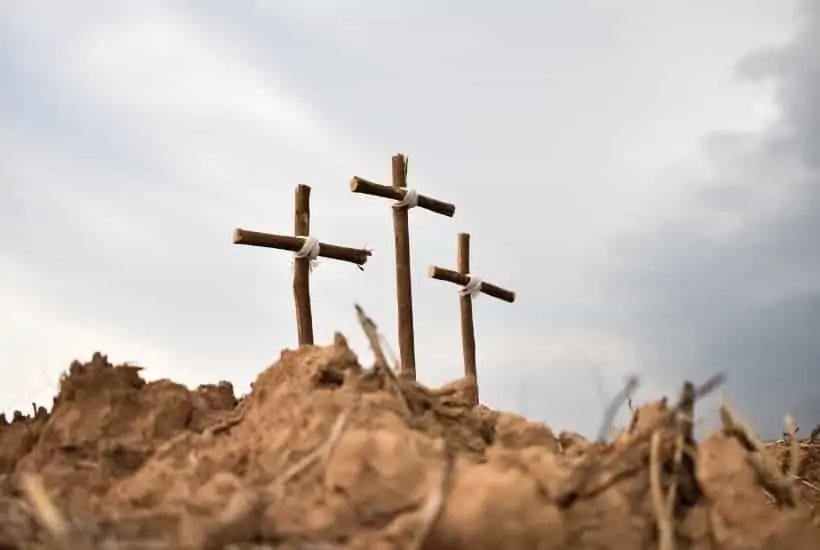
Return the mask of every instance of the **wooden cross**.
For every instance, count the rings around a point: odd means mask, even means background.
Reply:
[[[478,404],[478,388],[476,358],[476,349],[472,305],[472,299],[480,293],[486,294],[509,303],[515,302],[515,292],[482,281],[470,273],[470,235],[466,233],[458,233],[458,252],[457,263],[458,271],[454,271],[435,266],[431,266],[428,271],[429,278],[450,282],[462,286],[460,294],[462,342],[465,376],[471,376],[476,381],[475,388],[474,403]]]
[[[311,188],[306,185],[297,185],[295,194],[294,236],[270,234],[235,228],[233,239],[234,244],[238,244],[291,251],[295,253],[293,286],[299,342],[300,347],[314,344],[309,278],[312,263],[319,257],[329,258],[356,264],[361,268],[372,254],[369,250],[344,247],[320,242],[309,236],[310,228],[310,198]]]
[[[394,238],[395,244],[398,323],[401,373],[405,377],[416,380],[414,341],[409,225],[408,220],[408,209],[416,206],[449,217],[454,216],[455,206],[417,193],[412,189],[408,189],[406,184],[407,174],[407,160],[405,156],[399,154],[392,156],[392,186],[380,185],[355,176],[351,179],[350,188],[354,193],[360,193],[394,200],[393,209]]]

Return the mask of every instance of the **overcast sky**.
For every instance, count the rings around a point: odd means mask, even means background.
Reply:
[[[6,0],[0,10],[0,359],[6,374],[0,390],[0,406],[7,411],[50,400],[58,375],[74,358],[88,359],[95,350],[144,365],[149,378],[169,377],[190,385],[228,379],[240,390],[296,340],[288,253],[232,245],[233,228],[290,233],[295,184],[312,185],[312,234],[327,242],[375,249],[367,270],[324,260],[311,276],[317,342],[330,342],[334,331],[343,331],[364,359],[371,360],[351,306],[360,303],[397,348],[391,212],[388,201],[349,193],[351,175],[389,183],[391,154],[410,156],[409,185],[458,206],[453,220],[417,209],[411,212],[418,373],[421,380],[435,386],[462,374],[456,287],[426,278],[427,265],[456,266],[456,232],[472,233],[474,273],[519,293],[513,305],[482,296],[475,304],[480,384],[484,402],[593,435],[605,405],[631,372],[643,377],[639,400],[676,392],[682,381],[726,371],[733,404],[766,435],[780,435],[783,414],[792,411],[806,432],[820,419],[820,114],[820,8],[800,9],[797,1],[737,0],[684,2],[392,0],[297,0],[139,2]],[[707,425],[715,416],[711,405],[698,410]]]

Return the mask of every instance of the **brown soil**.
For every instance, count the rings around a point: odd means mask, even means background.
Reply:
[[[588,442],[574,433],[553,434],[547,427],[514,415],[466,405],[474,387],[464,379],[437,390],[361,367],[341,336],[332,345],[284,352],[277,364],[261,373],[248,396],[238,401],[228,383],[191,390],[169,381],[143,382],[136,367],[111,365],[99,353],[87,364],[74,363],[64,377],[52,411],[0,424],[0,549],[184,548],[385,549],[576,549],[817,549],[820,536],[805,503],[792,501],[776,463],[781,451],[759,454],[733,431],[712,434],[700,443],[681,444],[679,420],[662,401],[642,408],[628,431],[609,444]],[[804,451],[798,476],[810,483],[819,483],[818,452]],[[798,492],[808,500],[818,495],[800,482]]]
[[[815,525],[820,526],[820,439],[815,438],[797,441],[797,461],[796,474],[797,478],[796,489],[798,499],[805,504]],[[774,458],[782,471],[786,472],[791,469],[791,455],[794,447],[787,441],[779,441],[767,445],[767,450]]]

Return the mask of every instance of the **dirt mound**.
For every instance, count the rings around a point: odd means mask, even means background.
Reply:
[[[802,440],[797,440],[793,443],[787,439],[771,443],[766,446],[766,450],[774,459],[779,466],[780,471],[785,473],[793,470],[796,477],[797,498],[807,506],[815,525],[820,525],[820,438],[813,437]],[[796,460],[792,462],[792,453],[796,455]]]
[[[816,549],[820,534],[772,456],[749,448],[743,437],[728,429],[697,444],[687,436],[686,418],[662,401],[643,408],[628,431],[611,443],[590,442],[571,432],[554,435],[549,428],[518,416],[467,405],[474,388],[468,379],[435,390],[391,375],[388,371],[363,369],[340,335],[333,345],[284,352],[277,364],[261,373],[248,396],[238,400],[227,382],[191,391],[170,381],[144,382],[135,367],[110,365],[99,353],[87,364],[72,363],[51,411],[0,424],[0,549],[93,548],[473,549],[701,549]]]

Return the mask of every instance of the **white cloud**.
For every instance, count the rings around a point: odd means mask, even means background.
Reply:
[[[288,93],[272,74],[263,72],[243,59],[241,49],[234,48],[213,36],[206,36],[177,16],[168,13],[151,15],[142,20],[112,27],[106,27],[85,35],[69,52],[67,70],[87,77],[81,84],[88,95],[107,104],[126,110],[136,117],[147,116],[165,119],[167,124],[180,123],[224,122],[267,130],[267,138],[274,138],[286,145],[309,149],[317,154],[346,157],[344,150],[306,105]]]
[[[151,366],[146,373],[149,379],[168,377],[189,381],[196,379],[195,373],[185,368],[185,363],[153,342],[124,333],[115,326],[93,324],[56,309],[41,299],[20,280],[20,274],[14,273],[6,266],[0,273],[0,326],[4,327],[0,335],[0,361],[13,383],[3,384],[0,390],[0,409],[9,415],[15,409],[28,413],[32,402],[49,407],[60,375],[74,359],[88,361],[94,349],[107,353],[110,360],[117,362],[131,361],[136,364]]]

